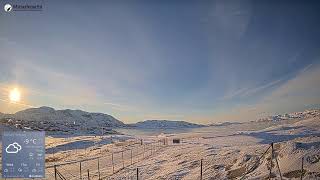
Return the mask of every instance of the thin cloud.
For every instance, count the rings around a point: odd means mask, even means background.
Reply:
[[[318,106],[315,108],[319,108],[320,96],[320,84],[319,86],[320,78],[320,65],[316,66],[312,65],[308,65],[299,72],[296,76],[289,80],[284,83],[275,89],[256,103],[252,104],[241,104],[237,106],[230,110],[226,110],[222,112],[215,115],[213,119],[216,121],[244,121],[255,120],[262,117],[279,113],[283,113],[303,110],[311,105]],[[260,87],[250,90],[248,94],[257,92],[280,83],[282,80],[277,80]]]
[[[112,103],[108,102],[104,102],[103,104],[117,107],[123,107],[123,105]]]
[[[7,102],[5,103],[15,104],[21,106],[32,108],[33,108],[37,107],[29,104],[28,104],[20,102],[11,102],[7,100],[3,99],[0,99],[0,101]]]
[[[239,89],[235,91],[228,93],[224,96],[223,96],[222,100],[229,100],[239,96],[243,94],[249,90],[249,88],[243,88]]]
[[[223,100],[229,100],[234,98],[238,98],[240,97],[242,98],[250,96],[258,93],[263,91],[267,89],[275,86],[280,84],[285,81],[285,78],[281,78],[276,80],[260,86],[252,88],[242,88],[230,93],[226,94],[222,99]]]
[[[239,95],[242,97],[246,97],[250,96],[254,94],[256,94],[271,87],[275,87],[274,86],[279,84],[285,80],[285,78],[281,78],[281,79],[276,80],[263,85],[252,89],[250,89],[246,91]]]
[[[116,103],[108,102],[103,102],[103,104],[115,110],[129,112],[139,112],[138,108],[136,107],[125,105]]]

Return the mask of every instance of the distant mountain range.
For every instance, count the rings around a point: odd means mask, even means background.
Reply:
[[[101,113],[91,113],[79,110],[72,110],[68,109],[64,110],[56,110],[50,107],[41,107],[39,108],[32,108],[21,111],[14,114],[6,114],[0,113],[0,124],[13,129],[22,129],[43,130],[50,134],[74,134],[78,133],[93,134],[104,134],[117,133],[111,129],[114,128],[119,128],[123,127],[132,128],[188,128],[203,127],[204,125],[195,124],[182,121],[156,120],[148,120],[141,122],[133,124],[126,124],[110,115]]]
[[[270,121],[279,121],[283,120],[298,119],[303,119],[307,118],[320,116],[320,109],[315,109],[311,110],[305,110],[305,111],[289,113],[276,115],[265,117],[267,118],[261,118],[255,121],[255,122]]]
[[[208,125],[211,126],[218,126],[216,127],[223,126],[228,126],[232,125],[243,124],[239,122],[222,122],[220,123],[215,123]]]
[[[101,113],[92,113],[79,110],[72,110],[68,109],[64,110],[56,110],[50,107],[41,107],[39,108],[32,108],[21,111],[14,114],[4,114],[0,112],[0,125],[10,129],[21,129],[44,130],[48,133],[57,134],[84,134],[103,134],[118,133],[111,128],[140,128],[151,129],[160,128],[164,129],[187,128],[195,128],[209,126],[226,126],[238,124],[242,124],[237,122],[228,122],[216,123],[208,125],[202,125],[183,121],[161,120],[147,120],[132,124],[126,124],[110,115]],[[301,119],[311,117],[320,116],[320,110],[307,110],[302,112],[296,112],[288,114],[272,116],[254,121],[255,122],[274,121],[278,121],[292,119]]]
[[[183,121],[179,121],[165,120],[147,120],[145,121],[144,121],[133,124],[128,125],[129,127],[142,128],[164,128],[168,129],[181,128],[192,128],[203,127],[206,125],[201,125],[187,122]]]

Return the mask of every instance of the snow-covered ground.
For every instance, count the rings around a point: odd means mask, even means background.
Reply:
[[[189,133],[184,134],[170,135],[170,139],[175,138],[182,138],[182,143],[178,145],[170,145],[162,149],[155,155],[143,161],[112,176],[116,179],[135,174],[135,168],[138,167],[141,179],[200,179],[200,164],[201,158],[203,165],[203,179],[239,179],[247,172],[249,172],[245,179],[264,179],[269,177],[269,170],[271,153],[271,149],[262,157],[259,163],[257,163],[262,154],[270,147],[269,143],[274,142],[274,159],[272,162],[272,172],[271,176],[276,179],[280,179],[280,173],[284,179],[289,179],[300,178],[300,173],[302,157],[304,157],[304,168],[306,171],[304,179],[320,179],[320,121],[319,117],[313,117],[290,124],[285,124],[273,126],[262,130],[254,131],[244,131],[233,134],[227,134],[218,136],[207,132],[195,134]],[[278,169],[275,158],[278,162],[280,171]],[[251,172],[248,171],[255,165]]]
[[[270,165],[271,149],[270,148],[258,163],[258,160],[265,151],[270,147],[269,143],[274,142],[274,158],[272,162],[272,172],[271,176],[276,179],[280,179],[280,171],[283,179],[289,179],[300,178],[300,173],[302,157],[304,158],[305,179],[320,179],[320,121],[319,117],[313,117],[290,124],[283,124],[269,127],[265,129],[256,131],[242,131],[237,133],[231,134],[226,133],[220,136],[215,133],[210,136],[210,132],[198,133],[189,133],[173,135],[169,135],[170,139],[175,138],[182,138],[182,143],[178,145],[170,145],[162,149],[154,156],[120,172],[109,178],[113,179],[117,179],[130,176],[134,177],[136,169],[138,166],[141,179],[200,179],[200,164],[201,158],[203,165],[203,179],[240,179],[245,173],[249,173],[244,178],[251,179],[264,179],[269,177],[269,169]],[[279,168],[277,167],[276,160],[278,160]]]
[[[278,161],[281,174],[284,179],[300,178],[301,157],[304,157],[304,168],[306,171],[305,179],[315,179],[320,178],[320,121],[319,117],[313,117],[302,120],[270,126],[262,130],[247,131],[245,127],[239,128],[240,125],[225,127],[220,127],[220,132],[215,128],[213,133],[209,127],[197,131],[175,134],[169,134],[158,136],[142,135],[135,138],[144,139],[144,143],[156,142],[165,136],[169,140],[169,145],[159,147],[156,152],[150,156],[143,158],[141,154],[136,163],[130,166],[130,155],[126,154],[124,160],[127,167],[112,175],[111,166],[112,168],[111,159],[108,159],[109,163],[104,165],[106,173],[102,176],[108,179],[136,179],[136,168],[138,168],[140,179],[184,179],[191,180],[200,178],[200,164],[201,158],[203,165],[203,179],[239,179],[248,171],[247,179],[263,179],[269,176],[269,170],[271,153],[270,149],[258,164],[259,157],[268,149],[270,142],[275,142],[274,147],[274,154]],[[102,145],[99,150],[91,150],[85,157],[93,157],[101,154],[109,158],[111,151],[117,152],[126,149],[133,149],[143,147],[138,143],[132,145],[124,144],[124,146],[106,145]],[[272,177],[280,178],[280,174],[274,157],[272,169]],[[91,179],[98,178],[97,173],[93,172],[97,167],[85,167],[91,171]],[[75,159],[81,159],[82,155],[77,154],[68,156],[67,160]],[[172,138],[180,138],[182,142],[176,145],[172,144]],[[68,166],[74,167],[74,171],[78,171],[78,166]],[[121,168],[121,159],[118,163],[118,169]],[[249,170],[255,165],[257,165],[250,173]],[[73,172],[70,168],[66,171]],[[251,127],[252,130],[259,127]],[[75,176],[80,172],[75,172]],[[140,152],[134,152],[134,155]],[[91,166],[95,166],[94,162]]]
[[[274,159],[272,163],[272,177],[280,180],[280,174],[275,159],[277,159],[283,179],[292,179],[300,177],[301,161],[304,156],[305,179],[320,179],[320,116],[314,116],[303,119],[275,122],[255,122],[214,127],[205,127],[176,134],[152,134],[135,136],[131,135],[122,135],[59,137],[46,137],[46,144],[47,153],[46,160],[46,179],[54,179],[53,164],[68,164],[57,167],[58,171],[68,180],[80,178],[80,162],[83,161],[81,165],[81,173],[82,179],[87,179],[87,170],[90,170],[90,179],[98,179],[98,156],[101,179],[136,179],[138,167],[139,179],[184,179],[189,180],[200,179],[200,166],[202,158],[203,170],[203,179],[239,179],[246,173],[245,179],[264,179],[269,177],[269,172],[271,152],[269,143],[274,142]],[[180,144],[171,144],[174,138],[182,139]],[[164,138],[168,140],[168,146],[158,141]],[[267,153],[258,161],[261,156],[268,149]],[[112,164],[112,153],[113,155],[114,170]],[[143,146],[139,139],[143,139]],[[82,161],[88,159],[93,160]]]

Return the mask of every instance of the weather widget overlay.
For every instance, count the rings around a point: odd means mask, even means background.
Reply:
[[[45,174],[45,132],[35,131],[22,132],[20,131],[4,131],[2,137],[2,178],[44,178]]]

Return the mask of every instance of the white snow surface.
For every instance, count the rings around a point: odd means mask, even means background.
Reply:
[[[203,166],[203,179],[239,179],[245,175],[245,179],[268,179],[270,164],[272,164],[271,179],[280,179],[280,171],[284,179],[299,179],[302,159],[304,157],[304,175],[303,179],[320,179],[320,116],[314,115],[293,120],[283,121],[286,123],[276,123],[273,125],[268,122],[253,122],[246,124],[233,125],[218,127],[204,127],[202,131],[181,133],[179,134],[167,134],[131,136],[120,135],[110,136],[89,136],[63,137],[46,137],[46,149],[56,149],[55,153],[49,152],[46,154],[47,166],[68,162],[78,162],[82,160],[99,156],[101,157],[100,165],[103,179],[136,179],[136,168],[139,168],[139,179],[146,179],[150,180],[157,179],[161,180],[166,179],[178,179],[193,180],[200,179],[200,165],[201,159]],[[78,163],[74,165],[67,165],[57,168],[69,179],[78,179],[79,168]],[[83,177],[85,180],[86,169],[90,169],[91,179],[98,179],[96,161],[92,161],[92,163],[84,164]],[[251,125],[265,127],[265,123],[269,124],[265,129],[247,131],[245,127]],[[115,153],[115,162],[117,162],[116,172],[112,175],[111,153]],[[134,163],[130,165],[130,149],[135,154],[144,153],[134,159]],[[271,155],[270,143],[274,142],[274,160],[270,163]],[[52,168],[48,168],[46,172],[48,179],[54,179]],[[171,139],[181,139],[181,144],[173,144]],[[168,145],[159,144],[159,140],[167,139]],[[156,151],[152,151],[151,143],[157,143]],[[279,173],[275,159],[277,158],[280,170]],[[123,150],[125,153],[122,161],[120,156]],[[109,139],[115,142],[112,144],[108,144]],[[144,145],[140,145],[140,139],[143,140]],[[83,148],[86,142],[90,146]],[[121,169],[123,161],[125,168]],[[269,148],[267,152],[263,157],[262,155]],[[143,154],[148,152],[152,152],[147,155]],[[260,161],[257,160],[262,157]]]
[[[270,145],[269,143],[274,142],[274,155],[278,161],[280,171],[277,169],[275,157],[272,161],[272,171],[271,175],[272,179],[280,179],[280,172],[283,177],[283,179],[299,179],[302,157],[304,157],[304,168],[306,172],[304,179],[320,179],[320,121],[319,116],[301,120],[292,124],[284,124],[271,127],[257,131],[245,132],[219,136],[207,132],[203,134],[199,133],[195,134],[190,133],[165,135],[170,139],[175,138],[182,138],[182,143],[178,145],[169,144],[168,146],[162,149],[154,156],[139,163],[131,169],[126,169],[117,173],[113,178],[125,177],[128,172],[133,171],[136,167],[140,168],[141,177],[144,179],[181,179],[191,180],[200,178],[200,161],[202,158],[203,164],[203,179],[240,179],[257,161],[262,154],[267,150]],[[245,179],[264,179],[269,177],[269,171],[271,152],[270,148],[254,169],[245,176]]]

